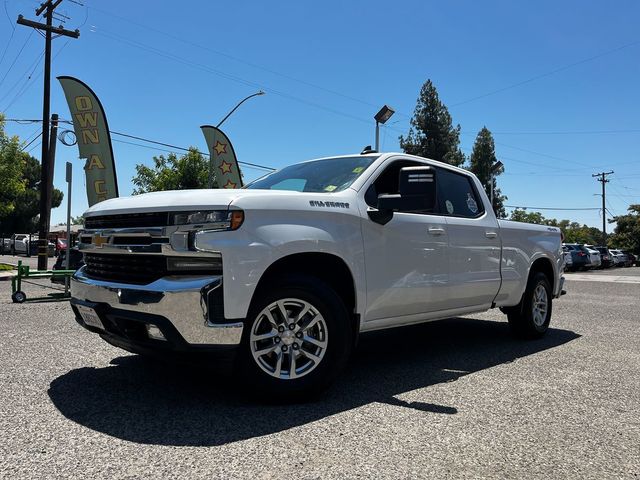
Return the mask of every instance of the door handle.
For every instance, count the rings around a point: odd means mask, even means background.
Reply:
[[[433,235],[441,235],[445,233],[445,232],[444,228],[438,227],[429,227],[428,230],[429,233]]]
[[[492,239],[497,237],[497,232],[489,231],[487,232],[485,232],[485,236],[488,238]]]

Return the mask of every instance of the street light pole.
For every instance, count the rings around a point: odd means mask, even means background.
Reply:
[[[264,95],[266,93],[265,92],[261,90],[249,96],[248,96],[242,100],[216,125],[216,128],[219,128],[224,122],[228,118],[246,101],[252,97]]]
[[[236,105],[216,126],[218,129],[242,104],[251,98],[258,96],[264,95],[266,93],[261,90],[257,92],[246,97],[236,104]],[[213,184],[214,172],[214,164],[213,166],[214,159],[213,155],[210,155],[209,165],[208,182],[208,188],[212,188]]]
[[[395,112],[395,110],[387,105],[384,105],[380,110],[374,117],[376,122],[375,143],[375,151],[378,152],[379,150],[379,123],[385,124],[389,119]]]

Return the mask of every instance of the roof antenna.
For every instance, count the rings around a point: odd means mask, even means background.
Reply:
[[[377,153],[377,151],[373,149],[371,145],[366,145],[368,146],[365,146],[361,153],[361,155],[363,155],[373,153]]]

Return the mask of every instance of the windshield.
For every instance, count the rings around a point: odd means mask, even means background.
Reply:
[[[347,188],[379,157],[375,156],[354,156],[317,160],[296,164],[286,167],[250,184],[245,188],[255,189],[292,190],[292,191],[320,193],[337,192]]]

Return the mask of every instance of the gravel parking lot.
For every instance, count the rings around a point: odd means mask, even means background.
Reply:
[[[0,282],[0,477],[9,478],[424,478],[640,478],[640,284],[612,280],[610,269],[583,280],[567,274],[569,294],[554,304],[553,327],[544,339],[528,343],[511,338],[503,315],[498,311],[364,336],[348,370],[335,387],[314,403],[284,406],[254,404],[235,391],[227,379],[207,369],[154,362],[111,347],[76,324],[66,303],[11,304],[9,282]],[[616,269],[614,275],[640,279],[640,268]],[[38,288],[30,286],[28,296]]]

